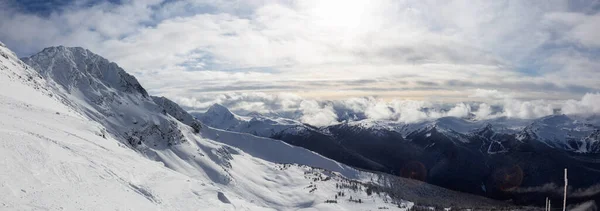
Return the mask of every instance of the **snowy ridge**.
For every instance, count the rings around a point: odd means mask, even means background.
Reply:
[[[153,101],[163,109],[162,113],[164,114],[168,114],[175,118],[179,121],[193,128],[196,133],[198,133],[201,127],[202,127],[200,121],[199,121],[194,117],[181,108],[181,107],[172,101],[164,97],[158,97],[152,96]]]
[[[599,152],[596,146],[597,141],[594,137],[594,133],[597,133],[598,127],[585,121],[575,119],[565,115],[552,115],[535,121],[524,129],[518,136],[519,140],[530,139],[534,139],[542,142],[552,147],[565,149],[571,151],[586,153]]]
[[[28,104],[35,104],[43,108],[58,110],[56,112],[67,113],[74,115],[78,115],[76,112],[61,103],[61,100],[52,92],[47,83],[35,70],[17,58],[16,54],[11,51],[2,44],[0,47],[0,82],[1,90],[3,90],[3,96],[12,100],[16,100]]]
[[[483,140],[482,146],[481,146],[480,150],[485,153],[490,154],[504,153],[509,151],[509,147],[505,146],[505,142],[511,141],[509,137],[508,139],[505,134],[500,133],[496,132],[492,125],[488,123],[485,127],[477,130],[470,134],[470,136],[476,138],[474,139],[479,139]]]
[[[158,115],[162,109],[151,99],[134,77],[124,72],[121,68],[105,59],[82,48],[69,48],[61,46],[47,48],[37,54],[23,60],[38,71],[49,83],[50,87],[73,108],[83,113],[89,118],[106,126],[109,133],[128,140],[131,146],[163,148],[167,145],[174,145],[184,141],[176,119],[162,115]]]
[[[225,107],[219,105],[209,109],[206,113],[197,115],[200,120],[213,127],[226,130],[252,134],[264,137],[273,137],[273,134],[288,134],[299,135],[311,130],[324,135],[331,135],[330,128],[343,127],[351,131],[357,132],[358,130],[365,131],[377,136],[383,137],[387,132],[394,131],[400,133],[405,139],[412,134],[430,135],[433,133],[437,133],[457,143],[467,144],[473,141],[483,140],[481,151],[490,154],[506,152],[516,145],[515,143],[506,143],[513,139],[521,141],[527,140],[541,142],[550,147],[570,151],[584,153],[599,153],[593,138],[586,138],[599,128],[598,123],[598,117],[568,117],[564,115],[555,115],[532,120],[520,119],[513,119],[504,117],[484,120],[476,120],[452,117],[446,117],[414,123],[407,123],[385,120],[371,120],[351,121],[332,126],[317,128],[305,125],[292,120],[280,119],[275,120],[255,114],[253,117],[246,117],[233,114]],[[482,130],[488,130],[489,136],[482,136]],[[222,112],[213,112],[217,110]]]
[[[293,128],[299,129],[304,128],[304,124],[297,121],[281,118],[273,118],[257,115],[251,116],[253,117],[236,115],[224,106],[218,104],[214,104],[205,113],[197,114],[196,115],[201,122],[212,127],[232,131],[246,133],[264,137],[271,137],[275,134],[285,131],[292,132],[292,131],[299,132]]]
[[[57,85],[61,85],[66,91],[72,91],[77,89],[85,91],[103,92],[106,89],[113,90],[117,92],[134,93],[138,93],[144,96],[148,96],[146,91],[135,78],[127,73],[115,63],[109,61],[100,56],[80,47],[69,47],[60,46],[45,48],[40,52],[28,58],[23,58],[23,61],[35,69],[46,78],[52,78]]]
[[[582,142],[583,143],[580,147],[578,151],[579,152],[600,152],[600,130],[595,130],[593,133],[583,139]]]
[[[395,125],[389,124],[389,122],[383,121],[363,120],[362,121],[348,122],[347,125],[351,128],[356,128],[353,130],[359,130],[357,129],[364,130],[372,130],[375,134],[380,136],[386,131],[393,131],[399,126]]]
[[[254,136],[244,133],[234,132],[208,127],[202,127],[199,131],[201,137],[236,147],[253,156],[274,163],[293,163],[326,169],[332,171],[340,173],[345,177],[352,179],[361,179],[361,173],[358,171],[347,166],[323,157],[303,148],[293,146],[278,140]],[[178,105],[165,98],[154,98],[169,106],[166,110],[171,116],[176,111],[184,111]],[[187,119],[193,123],[198,121],[185,112],[183,115],[188,117],[182,119]],[[228,110],[220,110],[228,112]]]
[[[404,210],[413,204],[409,202],[402,202],[404,208],[399,208],[387,194],[367,195],[365,183],[371,181],[376,175],[355,170],[302,148],[294,147],[279,141],[205,127],[193,127],[198,122],[166,98],[151,98],[136,80],[114,64],[84,49],[60,47],[48,48],[38,54],[24,60],[38,71],[42,77],[37,79],[47,94],[27,81],[6,75],[37,75],[28,66],[18,62],[11,51],[2,47],[2,52],[10,56],[0,58],[3,69],[0,75],[0,112],[4,115],[0,120],[0,151],[5,161],[0,166],[8,171],[0,175],[0,184],[0,198],[4,199],[0,208],[15,209],[84,209],[111,210],[119,208],[138,210],[309,210],[340,210],[371,209],[386,207],[392,210]],[[276,164],[289,162],[308,165],[327,169],[323,170],[305,166]],[[351,184],[362,191],[353,191],[339,184]],[[361,199],[361,204],[347,199]],[[345,193],[337,201],[337,193]]]
[[[526,125],[532,122],[529,120],[525,120],[501,118],[475,121],[467,119],[452,117],[444,117],[438,119],[425,121],[414,123],[408,123],[386,120],[369,120],[369,119],[358,121],[352,121],[344,124],[346,124],[350,126],[382,131],[395,131],[406,137],[411,133],[434,129],[435,128],[440,132],[446,132],[450,134],[454,133],[458,133],[467,135],[489,126],[499,133],[514,134],[519,132],[524,129]]]

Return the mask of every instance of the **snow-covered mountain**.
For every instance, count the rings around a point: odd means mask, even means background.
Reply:
[[[264,137],[270,137],[285,130],[289,130],[288,133],[295,129],[301,129],[309,127],[295,120],[282,118],[261,116],[257,114],[252,116],[242,116],[234,114],[227,108],[219,104],[214,104],[204,113],[198,113],[194,115],[203,123],[212,127],[226,130],[252,134]]]
[[[517,188],[531,188],[546,184],[560,183],[561,177],[548,175],[560,175],[559,169],[567,167],[573,172],[571,176],[579,179],[578,184],[572,183],[574,188],[584,188],[600,184],[600,179],[592,178],[587,175],[597,175],[600,170],[600,162],[596,159],[600,154],[598,150],[598,122],[596,118],[583,118],[556,115],[532,120],[501,118],[476,121],[468,119],[449,117],[409,124],[391,121],[380,121],[366,120],[345,122],[340,124],[318,128],[298,123],[287,129],[274,134],[267,133],[266,137],[282,140],[290,144],[303,147],[345,164],[360,168],[414,178],[433,184],[455,190],[477,194],[500,199],[511,199],[525,203],[543,203],[534,198],[538,192],[526,194],[506,191],[506,187]],[[499,181],[494,175],[505,170],[509,166],[517,166],[528,179],[520,181],[516,186]],[[223,126],[212,122],[223,122],[219,117],[208,112],[199,116],[203,119],[210,119],[207,124],[216,127]],[[231,114],[237,125],[248,125],[247,117]],[[248,130],[247,127],[223,127],[223,129],[251,133],[257,129]],[[279,128],[283,125],[270,126],[275,122],[270,120],[270,124],[253,123],[257,125],[269,125],[269,128]],[[414,173],[415,163],[420,167]],[[406,173],[406,168],[411,169],[410,173]]]
[[[166,115],[167,113],[179,121],[189,126],[193,129],[195,133],[199,133],[199,132],[202,127],[202,123],[184,110],[178,105],[172,101],[164,97],[158,97],[152,96],[153,101],[163,109],[161,112]]]
[[[0,169],[0,209],[101,210],[127,209],[138,210],[367,210],[380,209],[405,210],[415,204],[402,199],[417,201],[423,205],[488,206],[506,206],[506,204],[474,196],[454,192],[426,184],[415,185],[415,181],[356,170],[303,148],[293,146],[277,140],[212,128],[203,125],[174,103],[165,98],[149,96],[137,80],[115,64],[87,50],[81,48],[51,47],[22,61],[0,43],[0,156]],[[412,187],[399,194],[388,184],[400,184],[404,187]],[[443,195],[435,199],[425,198],[433,191]],[[469,203],[455,204],[457,197]]]
[[[530,139],[540,141],[552,147],[583,153],[599,153],[597,140],[594,135],[600,129],[600,125],[595,125],[592,123],[585,120],[570,117],[566,115],[554,115],[552,116],[544,117],[535,121],[524,129],[517,137],[519,140]]]
[[[479,120],[451,117],[446,117],[414,123],[404,123],[395,121],[366,119],[358,121],[351,121],[332,126],[319,128],[304,124],[295,120],[263,116],[256,114],[251,117],[234,114],[222,105],[215,104],[204,113],[198,113],[194,114],[200,121],[212,127],[233,131],[252,134],[264,137],[271,137],[285,133],[291,133],[308,135],[307,131],[312,130],[327,134],[329,128],[343,125],[353,130],[369,130],[373,133],[383,133],[387,131],[394,131],[399,133],[406,139],[410,134],[419,133],[433,129],[447,136],[451,136],[454,141],[469,142],[470,137],[477,136],[481,137],[482,130],[486,130],[488,141],[499,143],[493,140],[506,135],[517,135],[519,140],[528,138],[545,143],[551,147],[568,151],[584,153],[600,153],[597,149],[593,138],[589,138],[596,131],[600,129],[600,118],[582,118],[574,116],[558,115],[553,115],[537,119],[514,119],[503,117],[493,119]]]

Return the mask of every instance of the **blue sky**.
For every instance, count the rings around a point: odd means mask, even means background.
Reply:
[[[19,12],[31,14],[46,17],[53,13],[62,12],[66,9],[73,7],[90,7],[96,5],[100,3],[107,2],[119,5],[122,3],[121,0],[105,0],[107,1],[97,0],[80,1],[74,0],[6,0],[6,4],[19,11]]]
[[[269,107],[263,101],[294,96],[289,99],[344,100],[359,97],[370,97],[387,102],[402,100],[432,101],[450,103],[469,101],[504,103],[509,99],[513,101],[546,101],[542,105],[569,100],[581,100],[584,95],[600,91],[600,13],[600,4],[598,0],[482,1],[383,0],[379,1],[311,0],[172,0],[122,1],[60,0],[44,1],[24,0],[5,0],[0,6],[0,40],[21,56],[28,56],[47,46],[60,45],[85,47],[117,63],[136,76],[153,94],[164,95],[192,108],[204,109],[210,103],[238,99],[247,99],[232,105],[249,110]],[[502,99],[484,94],[501,93]]]

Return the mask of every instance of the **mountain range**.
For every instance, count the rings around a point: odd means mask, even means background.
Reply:
[[[600,199],[600,177],[597,176],[600,171],[600,141],[599,137],[600,129],[599,118],[595,116],[589,117],[558,115],[553,115],[537,119],[511,119],[505,117],[478,121],[453,117],[447,117],[411,124],[392,121],[376,121],[370,120],[352,121],[324,127],[315,127],[292,120],[255,115],[251,117],[239,116],[220,105],[213,105],[207,112],[193,114],[208,126],[282,140],[290,144],[312,150],[324,156],[356,168],[385,173],[420,180],[432,184],[458,191],[480,195],[500,200],[510,200],[518,204],[543,205],[545,197],[561,200],[564,167],[569,169],[569,190],[573,192],[568,200],[579,202]]]
[[[225,108],[217,106],[200,118],[194,117],[167,98],[151,96],[136,79],[116,64],[86,49],[75,47],[49,47],[34,55],[20,59],[0,42],[0,151],[2,172],[0,176],[0,209],[17,210],[111,210],[120,209],[143,210],[365,210],[384,209],[399,210],[441,208],[521,209],[510,203],[454,191],[419,181],[418,175],[405,178],[394,176],[386,163],[360,151],[352,152],[353,147],[361,145],[360,139],[347,143],[335,142],[331,146],[344,146],[349,150],[338,153],[365,162],[364,166],[349,167],[343,160],[306,145],[301,137],[311,135],[328,141],[336,133],[334,127],[327,130],[304,125],[292,120],[256,117],[244,118],[232,114]],[[378,171],[370,171],[370,166],[376,166]],[[588,140],[597,140],[597,136],[590,136]],[[408,173],[419,172],[407,168]],[[339,126],[340,131],[349,129]]]

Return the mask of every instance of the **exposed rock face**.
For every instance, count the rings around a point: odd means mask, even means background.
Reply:
[[[164,97],[158,97],[152,96],[152,98],[156,104],[163,108],[163,114],[168,114],[175,118],[181,122],[193,128],[195,133],[199,133],[199,132],[202,127],[201,123],[194,117],[181,108],[179,105],[172,101]]]

